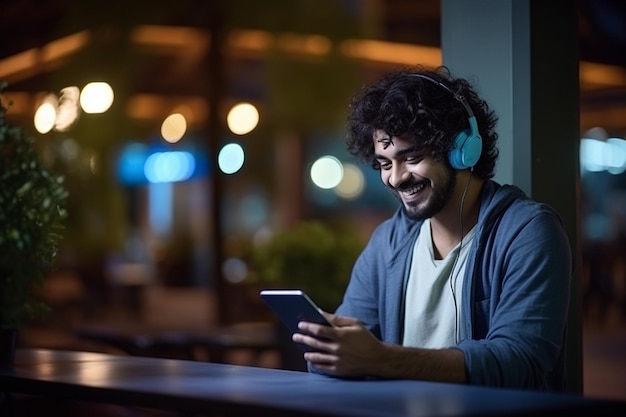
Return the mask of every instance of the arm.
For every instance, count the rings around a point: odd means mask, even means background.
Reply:
[[[431,349],[409,348],[394,344],[381,342],[356,319],[341,316],[327,315],[334,327],[323,326],[306,322],[300,322],[299,329],[313,336],[298,333],[293,336],[294,341],[312,346],[318,351],[305,353],[305,358],[313,367],[327,374],[340,377],[360,377],[364,376],[387,379],[414,379],[462,383],[467,381],[464,356],[459,349]]]
[[[468,330],[468,337],[456,346],[464,352],[470,384],[521,388],[546,389],[562,389],[563,377],[563,344],[572,269],[571,251],[563,228],[554,213],[545,209],[528,211],[522,210],[510,210],[502,220],[494,240],[486,240],[480,245],[486,253],[478,256],[478,268],[472,271],[474,276],[474,299],[464,298],[464,314],[471,312],[473,319]]]
[[[397,311],[384,313],[384,305],[376,311],[374,300],[394,300],[394,296],[372,295],[382,281],[371,277],[384,276],[386,285],[398,275],[377,269],[377,274],[363,272],[354,275],[343,305],[338,309],[338,314],[366,318],[363,326],[354,319],[340,318],[332,319],[336,327],[327,333],[308,324],[301,324],[301,329],[326,337],[331,341],[323,342],[309,336],[295,335],[294,339],[310,345],[322,351],[305,356],[311,370],[338,376],[371,376],[385,378],[409,378],[468,383],[477,385],[558,390],[562,389],[563,373],[563,342],[572,267],[571,250],[562,226],[554,215],[535,211],[530,218],[513,211],[505,228],[510,230],[498,234],[497,242],[486,245],[485,259],[473,272],[477,293],[471,301],[468,295],[464,300],[469,336],[453,348],[437,350],[405,348],[392,338],[398,334],[398,329],[390,327],[398,318]],[[377,317],[390,317],[387,321],[369,321]],[[396,282],[386,288],[397,288]]]
[[[400,340],[402,321],[398,319],[401,317],[404,282],[414,240],[419,232],[421,222],[407,221],[403,216],[402,210],[398,210],[392,218],[379,226],[374,232],[364,250],[356,262],[342,303],[334,313],[338,316],[345,316],[341,319],[330,317],[336,329],[340,327],[342,332],[353,331],[363,340],[353,344],[358,347],[367,341],[373,352],[383,343],[387,347],[394,346],[400,344]],[[308,369],[313,372],[340,375],[315,366],[313,362],[308,361]],[[367,371],[359,376],[375,376]],[[397,367],[402,369],[406,366],[400,363]],[[349,375],[358,376],[357,371]],[[310,343],[314,343],[312,338],[308,338]],[[353,317],[359,319],[349,319],[345,317]]]

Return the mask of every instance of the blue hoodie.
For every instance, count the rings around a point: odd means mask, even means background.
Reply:
[[[462,324],[468,337],[452,347],[463,351],[469,384],[557,391],[565,390],[565,333],[571,281],[573,270],[573,258],[567,235],[559,215],[551,207],[528,198],[517,186],[504,186],[488,179],[483,188],[478,221],[465,272],[461,310]],[[377,227],[355,264],[344,298],[335,314],[357,318],[377,337],[384,342],[400,344],[403,338],[405,294],[414,246],[422,223],[410,219],[399,208],[393,216]]]

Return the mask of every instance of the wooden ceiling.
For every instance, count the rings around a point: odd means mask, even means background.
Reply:
[[[140,0],[122,2],[113,0],[82,2],[78,0],[3,0],[0,5],[0,59],[27,49],[39,46],[52,40],[56,37],[84,28],[84,23],[99,21],[94,15],[70,21],[71,16],[77,17],[87,9],[97,14],[102,9],[101,23],[106,16],[113,16],[116,10],[129,13],[134,18],[148,21],[167,20],[176,25],[188,24],[196,27],[200,19],[194,11],[198,5],[212,2],[181,0],[176,8],[169,3]],[[619,0],[577,0],[579,16],[581,59],[626,67],[626,2]],[[384,20],[381,37],[395,42],[416,42],[438,46],[439,40],[440,0],[395,0],[375,1],[351,0],[355,2],[371,3]],[[285,2],[293,4],[294,0],[267,0],[262,3],[269,10],[268,15],[276,14],[271,8],[278,10]],[[120,16],[122,21],[129,21],[131,16]],[[236,4],[245,2],[234,0],[226,3]],[[133,5],[131,10],[122,8]],[[206,10],[206,6],[199,9]]]
[[[169,3],[140,0],[124,2],[114,0],[85,2],[68,0],[3,0],[0,5],[0,80],[12,59],[27,51],[35,51],[37,66],[15,78],[8,77],[11,85],[18,91],[35,92],[51,81],[51,74],[62,61],[48,56],[48,62],[44,62],[46,51],[44,47],[54,41],[72,35],[73,42],[81,42],[80,34],[88,31],[105,45],[116,45],[115,38],[129,35],[123,31],[136,24],[172,25],[180,27],[198,28],[208,24],[207,15],[231,6],[232,21],[243,30],[266,29],[272,26],[289,29],[293,20],[289,14],[296,7],[330,7],[338,0],[278,0],[258,2],[239,0],[180,0],[175,3]],[[578,0],[579,18],[580,59],[585,62],[586,68],[581,67],[581,77],[602,81],[612,79],[619,83],[585,92],[582,98],[581,126],[604,123],[615,129],[626,129],[626,2],[619,0]],[[379,40],[403,45],[418,44],[428,48],[438,48],[440,33],[440,0],[396,0],[374,1],[352,0],[341,2],[345,10],[367,3],[369,12],[383,17],[367,30]],[[188,72],[196,60],[202,59],[193,48],[200,38],[195,36],[194,41],[184,44],[188,48],[181,48],[174,43],[170,46],[160,44],[160,53],[152,57],[150,66],[132,81],[142,92],[184,97],[202,88],[198,84],[204,78],[201,73]],[[328,29],[334,19],[323,11],[310,17],[312,27],[326,19],[330,23],[323,28],[340,36],[353,28]],[[174,64],[170,58],[171,53],[178,53],[178,60]],[[173,82],[181,77],[183,82]],[[181,59],[183,50],[187,55]],[[91,63],[99,58],[95,55]],[[258,23],[264,18],[266,23]],[[249,10],[253,5],[258,8]]]

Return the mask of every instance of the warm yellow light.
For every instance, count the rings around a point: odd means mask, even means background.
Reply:
[[[94,114],[99,113],[103,113],[109,109],[113,102],[114,96],[113,90],[109,84],[105,82],[91,82],[84,87],[80,95],[80,104],[84,112]]]
[[[19,80],[31,77],[36,74],[49,72],[51,64],[60,59],[82,49],[88,44],[89,38],[89,34],[86,30],[53,41],[44,45],[40,48],[33,48],[5,58],[0,61],[0,79],[13,82]]]
[[[74,53],[86,47],[90,39],[90,35],[88,31],[82,31],[53,41],[45,45],[41,49],[41,59],[43,63],[51,62],[57,60]]]
[[[257,126],[259,119],[259,113],[255,106],[249,103],[239,103],[231,108],[227,117],[227,124],[232,133],[239,135],[243,135],[252,131]]]
[[[425,46],[390,42],[374,40],[346,40],[341,43],[340,49],[346,56],[354,58],[395,64],[412,65],[418,62],[429,66],[437,66],[442,64],[442,53],[441,48]]]
[[[210,45],[210,36],[205,30],[188,27],[172,26],[146,25],[142,25],[136,27],[131,33],[131,38],[134,43],[144,46],[158,49],[163,52],[178,54],[203,54]]]
[[[278,44],[280,48],[288,52],[315,55],[324,55],[329,53],[332,48],[332,42],[326,37],[319,35],[308,35],[308,36],[291,33],[280,34],[278,40]]]
[[[347,163],[349,164],[344,164],[343,171],[343,177],[341,181],[334,190],[336,194],[346,199],[353,199],[359,196],[363,192],[365,185],[365,181],[363,173],[356,165]]]
[[[163,137],[167,142],[171,143],[175,143],[179,141],[184,135],[187,129],[187,123],[185,117],[180,113],[175,113],[170,115],[166,118],[162,124],[161,129],[161,133]]]
[[[268,50],[274,44],[274,36],[268,32],[257,30],[233,30],[229,32],[228,38],[228,42],[231,47],[248,50],[261,51],[263,52]]]
[[[598,86],[603,88],[610,87],[622,86],[626,85],[626,72],[622,67],[582,61],[579,66],[579,76],[581,85]]]
[[[57,112],[54,127],[55,130],[63,132],[68,130],[75,124],[79,117],[79,112],[80,108],[79,103],[80,90],[75,85],[61,89],[61,94],[59,98]]]
[[[44,134],[49,132],[54,127],[56,119],[57,113],[57,101],[56,96],[52,95],[48,95],[43,101],[36,111],[34,118],[34,124],[35,128],[39,133]]]

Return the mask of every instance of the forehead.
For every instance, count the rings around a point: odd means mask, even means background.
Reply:
[[[390,138],[390,134],[389,136],[385,131],[379,129],[375,129],[373,133],[373,139],[375,142],[379,142],[383,140],[382,139],[386,138]]]
[[[408,136],[402,136],[398,137],[389,135],[389,134],[382,130],[375,130],[373,134],[374,150],[375,148],[376,153],[379,153],[387,151],[392,151],[396,152],[399,150],[409,148],[416,148],[416,143]]]

